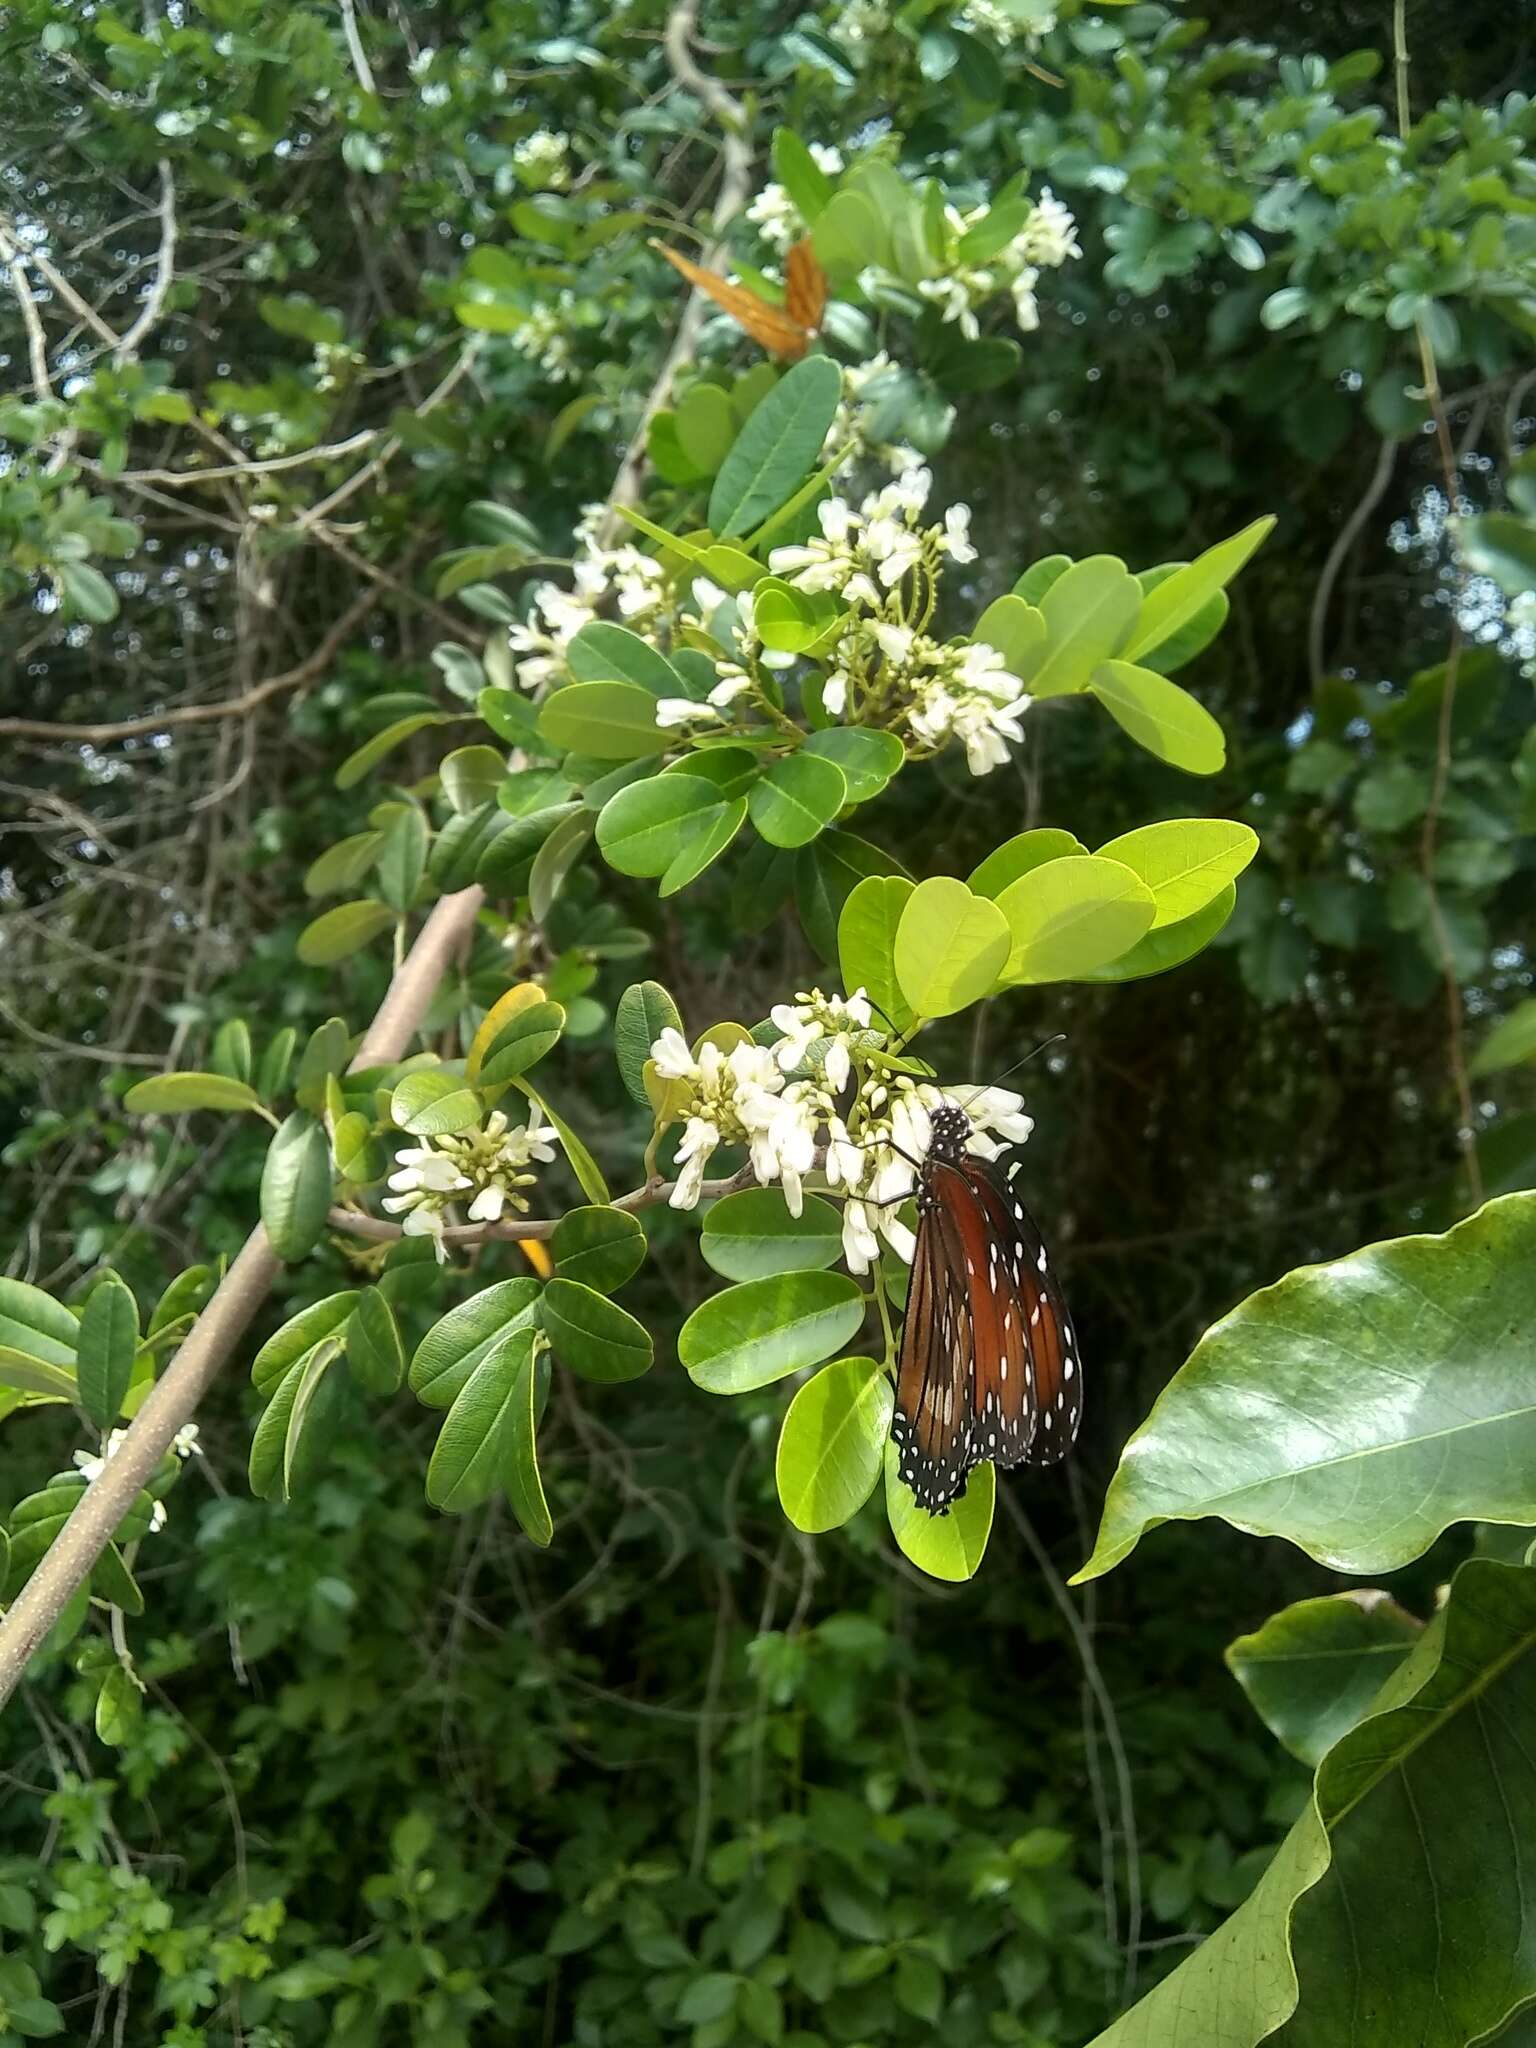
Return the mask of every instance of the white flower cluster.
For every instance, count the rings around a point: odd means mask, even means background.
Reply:
[[[99,1454],[77,1449],[72,1455],[73,1463],[88,1482],[95,1481],[128,1432],[119,1427],[110,1433],[103,1451]],[[178,1430],[172,1441],[171,1450],[178,1459],[185,1460],[193,1455],[201,1455],[199,1440],[200,1432],[197,1423],[187,1423]],[[158,1498],[153,1501],[149,1526],[150,1533],[157,1533],[166,1525],[167,1514],[164,1502]]]
[[[764,648],[757,635],[751,591],[730,593],[701,575],[694,577],[692,587],[698,614],[682,613],[681,625],[714,634],[717,639],[727,632],[737,658],[716,662],[719,680],[703,701],[684,698],[663,698],[658,701],[655,714],[657,725],[664,728],[723,721],[732,703],[754,688],[750,665],[777,668],[792,666],[795,655]]]
[[[891,32],[893,24],[893,11],[887,0],[847,0],[837,18],[836,29],[837,39],[845,51],[856,58],[863,54],[865,45],[876,42]]]
[[[904,723],[912,737],[935,752],[954,739],[964,745],[970,771],[980,777],[1006,762],[1008,747],[1023,739],[1021,720],[1031,700],[1022,680],[1009,670],[1000,652],[983,643],[939,642],[911,621],[906,594],[907,579],[920,576],[931,586],[919,616],[932,614],[931,587],[944,560],[963,565],[975,559],[967,506],[950,506],[941,524],[919,525],[933,481],[926,468],[916,466],[854,508],[844,498],[828,498],[817,511],[821,534],[772,552],[771,571],[807,592],[832,591],[855,615],[840,637],[821,701],[831,715],[857,723]]]
[[[867,406],[878,397],[881,382],[894,383],[902,374],[884,350],[860,364],[844,366],[843,393],[821,452],[820,461],[823,466],[840,456],[835,478],[843,481],[861,462],[874,461],[896,478],[923,466],[922,454],[907,442],[883,443],[876,441],[869,430]]]
[[[1014,239],[980,265],[958,269],[918,282],[917,293],[936,306],[945,322],[957,323],[966,339],[977,339],[980,328],[977,308],[1005,289],[1013,296],[1017,325],[1025,332],[1035,331],[1040,322],[1034,288],[1042,268],[1056,268],[1081,255],[1073,214],[1046,187]],[[947,207],[945,216],[956,240],[987,216],[988,207],[983,206],[966,213]]]
[[[631,544],[608,550],[599,546],[596,535],[608,509],[601,504],[587,507],[576,530],[577,550],[573,565],[574,590],[568,591],[549,581],[535,587],[529,621],[509,628],[509,643],[516,657],[516,681],[524,689],[537,695],[564,672],[569,641],[586,625],[599,616],[610,597],[622,621],[632,629],[642,632],[659,620],[668,601],[668,578],[660,563]]]
[[[532,307],[509,337],[514,348],[537,366],[551,382],[566,382],[574,373],[575,367],[570,335],[575,300],[570,292],[561,292],[553,304]]]
[[[556,190],[565,188],[571,180],[568,159],[571,139],[567,134],[540,128],[517,142],[512,149],[513,166],[527,184],[541,189]]]
[[[774,250],[783,252],[807,231],[784,186],[774,181],[763,187],[746,209],[746,216],[756,227],[761,238]],[[807,148],[818,169],[831,178],[840,174],[844,166],[842,154],[836,148],[812,142]]]
[[[782,1185],[790,1213],[801,1214],[805,1181],[820,1164],[828,1189],[844,1197],[842,1236],[845,1261],[856,1274],[870,1270],[882,1237],[904,1259],[911,1260],[914,1234],[899,1218],[900,1207],[913,1193],[932,1138],[931,1114],[942,1105],[960,1106],[971,1124],[966,1148],[979,1158],[995,1159],[1003,1144],[1023,1143],[1034,1129],[1018,1094],[1002,1088],[982,1088],[959,1100],[932,1083],[875,1071],[862,1080],[848,1109],[839,1108],[860,1052],[884,1043],[884,1034],[872,1028],[872,1006],[863,989],[844,998],[806,990],[770,1013],[783,1035],[772,1050],[742,1042],[726,1053],[706,1042],[695,1057],[676,1028],[665,1030],[651,1048],[658,1075],[687,1092],[671,1111],[685,1122],[671,1207],[691,1210],[699,1201],[707,1162],[721,1144],[745,1144],[758,1183]],[[786,1075],[810,1068],[809,1077],[786,1083]]]
[[[439,1259],[447,1257],[442,1233],[450,1218],[450,1205],[469,1197],[466,1217],[471,1223],[499,1221],[507,1209],[525,1213],[529,1204],[522,1190],[534,1184],[535,1175],[527,1170],[533,1162],[549,1164],[556,1158],[557,1131],[532,1121],[514,1127],[500,1110],[491,1113],[482,1128],[470,1132],[432,1137],[419,1145],[398,1150],[388,1184],[393,1194],[384,1198],[384,1208],[401,1216],[404,1234],[433,1236]]]
[[[953,19],[956,26],[970,32],[985,35],[1004,48],[1021,38],[1031,50],[1057,24],[1054,12],[1034,8],[1025,20],[1017,16],[998,0],[967,0]]]

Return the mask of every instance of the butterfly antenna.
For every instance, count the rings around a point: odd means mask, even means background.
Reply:
[[[1065,1032],[1058,1032],[1040,1043],[1005,1070],[991,1082],[976,1087],[961,1107],[965,1108],[990,1088],[995,1087],[1015,1073],[1026,1064],[1058,1042],[1065,1042],[1066,1036]]]

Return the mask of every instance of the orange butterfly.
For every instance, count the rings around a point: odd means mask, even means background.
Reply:
[[[787,255],[785,296],[782,306],[771,303],[752,291],[698,265],[657,241],[652,243],[680,273],[705,294],[772,355],[788,362],[800,359],[820,330],[828,295],[828,282],[808,238],[793,245]]]

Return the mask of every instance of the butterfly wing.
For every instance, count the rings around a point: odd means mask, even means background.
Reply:
[[[1007,1441],[1012,1456],[995,1455],[995,1463],[1049,1465],[1064,1455],[1075,1440],[1081,1423],[1083,1399],[1081,1364],[1074,1327],[1045,1245],[1015,1186],[1023,1162],[1016,1156],[1004,1165],[968,1159],[961,1170],[985,1219],[989,1245],[995,1249],[997,1269],[1005,1281],[1024,1341],[1023,1405],[1026,1412],[1015,1421],[1012,1413],[1019,1390],[1011,1354],[1004,1346],[994,1352],[978,1342],[977,1397],[982,1414],[1001,1408],[1012,1424]],[[994,1376],[989,1363],[994,1356],[1000,1361]]]
[[[812,241],[806,237],[790,248],[786,261],[785,311],[809,337],[820,332],[828,296],[828,280],[816,257]]]
[[[812,334],[787,309],[774,306],[739,284],[734,284],[658,242],[652,245],[686,278],[740,325],[750,336],[773,355],[784,360],[798,360],[805,352]]]
[[[963,1261],[953,1225],[938,1204],[924,1208],[919,1221],[898,1363],[892,1434],[897,1449],[899,1477],[912,1489],[919,1505],[936,1515],[963,1492],[971,1462],[973,1349],[971,1316],[962,1286]]]

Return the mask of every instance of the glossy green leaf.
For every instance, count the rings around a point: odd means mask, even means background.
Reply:
[[[1491,578],[1508,597],[1515,598],[1536,591],[1536,523],[1507,512],[1495,511],[1453,521],[1457,542],[1468,568],[1475,574]]]
[[[947,1016],[974,1003],[991,990],[1010,955],[1010,928],[1003,910],[953,878],[940,876],[918,883],[903,908],[896,935],[893,958],[894,972],[903,997],[915,1015],[932,1018]]]
[[[1147,886],[1123,864],[1096,856],[1070,855],[1043,864],[1005,887],[996,905],[1007,921],[1011,942],[1002,978],[1008,983],[1039,982],[1079,978],[1124,955],[1152,927],[1155,902]]]
[[[397,1391],[404,1378],[406,1360],[397,1322],[387,1297],[375,1286],[359,1295],[347,1321],[345,1337],[347,1362],[359,1386],[368,1394],[385,1398]]]
[[[290,1263],[304,1257],[317,1243],[323,1231],[332,1196],[332,1161],[325,1127],[302,1109],[290,1115],[273,1137],[266,1153],[260,1188],[260,1214],[271,1248],[282,1261]]]
[[[138,1308],[132,1291],[115,1272],[108,1270],[92,1291],[79,1321],[77,1371],[81,1407],[97,1429],[107,1430],[117,1421],[133,1372],[139,1337]]]
[[[176,1115],[202,1109],[241,1111],[260,1107],[260,1098],[248,1083],[220,1074],[188,1071],[155,1076],[134,1084],[124,1095],[124,1107],[134,1115]]]
[[[841,1255],[841,1215],[835,1206],[814,1196],[806,1196],[799,1216],[792,1215],[781,1189],[752,1187],[715,1201],[705,1215],[699,1248],[711,1269],[736,1282],[782,1273],[829,1268]]]
[[[587,1379],[599,1382],[623,1382],[643,1375],[653,1363],[653,1342],[641,1323],[594,1288],[558,1274],[546,1284],[541,1306],[542,1324],[559,1362]]]
[[[390,1102],[390,1116],[396,1127],[418,1138],[460,1133],[480,1125],[483,1109],[477,1092],[460,1073],[437,1067],[425,1067],[406,1074],[393,1091]]]
[[[655,697],[685,697],[689,695],[684,679],[668,659],[645,639],[624,626],[599,620],[582,627],[567,647],[567,660],[573,676],[580,683],[620,681],[638,685]]]
[[[1523,1733],[1536,1709],[1536,1571],[1472,1558],[1455,1574],[1448,1603],[1394,1674],[1375,1710],[1323,1757],[1312,1798],[1244,1905],[1138,2005],[1095,2040],[1093,2048],[1238,2048],[1328,2048],[1347,2040],[1356,2048],[1450,2048],[1508,2036],[1502,2023],[1536,1999],[1536,1956],[1521,1936],[1528,1910],[1529,1842],[1536,1834],[1536,1763]]]
[[[432,712],[416,712],[395,721],[371,737],[345,759],[335,776],[335,786],[341,790],[347,790],[363,780],[372,769],[397,747],[426,727],[454,722],[450,714]]]
[[[866,876],[847,896],[838,919],[838,952],[843,988],[850,994],[862,987],[897,1031],[908,1028],[915,1014],[902,992],[896,973],[895,947],[902,916],[916,885],[904,877],[891,875]]]
[[[251,1368],[252,1383],[257,1393],[266,1398],[289,1370],[323,1341],[343,1331],[360,1300],[358,1289],[342,1290],[308,1306],[289,1319],[259,1348]]]
[[[262,1101],[270,1106],[286,1087],[298,1034],[294,1026],[283,1026],[273,1034],[262,1055],[257,1072],[255,1086]]]
[[[1236,906],[1237,888],[1230,883],[1204,909],[1179,922],[1148,931],[1130,950],[1081,978],[1091,981],[1116,983],[1149,977],[1178,967],[1204,950],[1228,922]]]
[[[429,833],[425,818],[414,803],[400,806],[385,831],[376,862],[377,887],[384,901],[398,914],[404,915],[413,906],[425,872]]]
[[[833,827],[796,854],[795,885],[797,907],[803,930],[820,957],[834,962],[838,954],[838,925],[843,904],[859,882],[870,875],[906,875],[901,862],[857,835]]]
[[[593,836],[594,820],[590,811],[583,810],[558,822],[545,839],[534,858],[528,880],[530,914],[541,925],[546,921],[570,874]]]
[[[533,1328],[542,1284],[528,1277],[498,1282],[452,1307],[425,1335],[412,1358],[408,1376],[411,1389],[427,1407],[448,1408],[492,1347],[510,1330]]]
[[[546,1056],[558,1042],[565,1027],[566,1013],[561,1004],[541,999],[519,1008],[486,1044],[478,1062],[477,1085],[483,1089],[506,1084]]]
[[[615,1055],[624,1084],[632,1099],[644,1108],[650,1106],[644,1080],[644,1068],[651,1055],[651,1047],[668,1027],[682,1032],[682,1020],[672,996],[657,982],[649,980],[630,985],[623,993],[616,1008],[614,1025]]]
[[[1225,591],[1215,594],[1179,627],[1138,658],[1139,664],[1165,676],[1188,664],[1216,638],[1225,624],[1231,608]],[[1145,594],[1149,594],[1184,568],[1185,564],[1167,564],[1138,574],[1137,580]]]
[[[441,1429],[427,1469],[426,1499],[444,1512],[459,1513],[487,1499],[503,1471],[508,1436],[524,1369],[533,1356],[534,1333],[531,1327],[504,1332],[486,1352],[456,1396]]]
[[[977,1465],[969,1474],[965,1493],[944,1514],[934,1515],[918,1505],[910,1488],[900,1479],[895,1444],[888,1440],[884,1452],[885,1501],[891,1530],[900,1551],[929,1577],[956,1584],[972,1578],[980,1566],[990,1534],[996,1503],[996,1472],[990,1464]]]
[[[544,701],[539,718],[539,732],[555,746],[606,760],[635,760],[665,752],[671,737],[656,724],[657,696],[640,684],[615,680],[572,684],[554,692]]]
[[[819,168],[803,140],[789,128],[780,127],[775,130],[772,145],[772,159],[775,178],[784,188],[806,226],[813,226],[819,214],[831,200],[835,187],[829,176]]]
[[[866,803],[881,792],[901,768],[904,758],[902,742],[892,733],[856,727],[833,727],[810,734],[800,750],[802,756],[820,757],[837,765],[846,783],[846,801],[850,804]]]
[[[299,960],[309,966],[329,965],[348,957],[394,926],[397,913],[386,903],[369,899],[360,899],[334,907],[310,922],[301,933],[296,948]]]
[[[150,1315],[146,1335],[153,1337],[164,1328],[200,1311],[212,1293],[216,1280],[213,1266],[200,1263],[185,1269],[172,1280],[161,1295]]]
[[[1230,538],[1210,548],[1190,564],[1159,583],[1142,601],[1134,630],[1123,649],[1123,658],[1128,664],[1157,649],[1187,627],[1239,571],[1274,528],[1274,515],[1264,515]]]
[[[1424,1625],[1380,1589],[1353,1589],[1294,1603],[1228,1646],[1224,1659],[1268,1728],[1293,1755],[1313,1766],[1362,1719],[1389,1678],[1417,1643]]]
[[[1186,819],[1153,824],[1122,835],[1096,850],[1098,858],[1117,861],[1137,875],[1151,892],[1155,903],[1154,931],[1192,917],[1218,897],[1248,867],[1259,847],[1258,835],[1245,824],[1219,819]]]
[[[323,1111],[327,1097],[326,1083],[330,1076],[339,1075],[346,1063],[351,1038],[345,1020],[333,1016],[316,1028],[308,1038],[294,1078],[294,1094],[299,1106],[319,1115]]]
[[[624,1285],[642,1266],[648,1249],[644,1230],[635,1216],[611,1205],[594,1204],[569,1211],[556,1226],[549,1244],[558,1275],[608,1295]]]
[[[1042,652],[1049,630],[1045,614],[1016,595],[1008,594],[994,601],[983,613],[972,632],[972,639],[992,647],[1003,657],[1005,668],[1014,675],[1027,675]]]
[[[688,1318],[678,1338],[678,1356],[698,1386],[711,1393],[737,1394],[765,1386],[834,1355],[854,1336],[864,1320],[865,1300],[856,1282],[842,1273],[798,1271],[752,1280],[709,1298]]]
[[[531,1351],[520,1365],[513,1397],[507,1412],[500,1473],[501,1481],[517,1521],[530,1540],[543,1549],[553,1540],[553,1525],[539,1470],[536,1439],[539,1375],[543,1362]]]
[[[1050,861],[1087,851],[1071,832],[1055,828],[1037,828],[1018,835],[999,846],[983,860],[967,879],[967,885],[974,894],[995,900],[1010,883]]]
[[[1048,632],[1027,660],[1023,680],[1034,698],[1045,698],[1085,690],[1096,669],[1119,651],[1133,627],[1142,603],[1141,588],[1118,557],[1093,556],[1072,565],[1047,588],[1038,601]]]
[[[210,1068],[214,1072],[245,1083],[251,1083],[253,1065],[251,1032],[244,1018],[231,1018],[221,1025],[214,1038],[210,1051]]]
[[[1522,1002],[1496,1025],[1479,1047],[1470,1065],[1470,1072],[1478,1078],[1536,1058],[1536,997]]]
[[[779,1499],[789,1520],[805,1533],[819,1533],[842,1526],[866,1503],[879,1480],[894,1407],[892,1380],[876,1360],[854,1356],[823,1367],[796,1392],[783,1421],[774,1465]]]
[[[713,476],[735,439],[736,424],[729,396],[717,385],[697,383],[685,393],[676,408],[676,432],[680,447],[701,476]]]
[[[501,784],[506,777],[506,759],[497,749],[480,744],[456,749],[443,758],[439,770],[443,792],[457,815],[468,816],[496,798]]]
[[[268,1400],[253,1432],[248,1462],[248,1485],[256,1499],[277,1499],[282,1497],[284,1452],[289,1423],[311,1354],[307,1354],[303,1360],[289,1366],[272,1386]]]
[[[594,1158],[580,1137],[541,1091],[536,1091],[523,1076],[517,1076],[513,1083],[531,1102],[546,1122],[556,1131],[562,1151],[589,1203],[596,1205],[608,1205],[612,1199],[604,1177]]]
[[[700,777],[663,775],[630,785],[610,798],[599,815],[596,831],[598,846],[609,865],[628,875],[659,877],[678,859],[693,837],[726,808],[713,784]]]
[[[336,1441],[336,1429],[347,1395],[345,1378],[337,1365],[342,1349],[340,1337],[323,1342],[292,1372],[297,1384],[288,1415],[282,1450],[282,1498],[290,1501],[305,1493],[326,1462]]]
[[[453,815],[440,830],[429,855],[428,876],[439,890],[451,893],[478,880],[490,886],[498,886],[505,868],[529,857],[564,811],[555,805],[535,816],[511,821],[499,803],[486,803],[467,813]]]
[[[142,1718],[143,1695],[133,1674],[126,1665],[117,1662],[110,1667],[103,1679],[94,1707],[94,1727],[97,1738],[106,1746],[119,1746],[127,1740]],[[36,2031],[30,2026],[24,2029],[29,2036]]]
[[[1536,1289],[1536,1193],[1496,1199],[1444,1236],[1411,1236],[1375,1245],[1329,1264],[1301,1268],[1251,1297],[1207,1333],[1133,1437],[1110,1488],[1094,1553],[1078,1577],[1095,1578],[1123,1560],[1149,1528],[1215,1514],[1249,1533],[1281,1536],[1336,1570],[1376,1574],[1406,1564],[1459,1519],[1536,1526],[1536,1384],[1532,1372],[1532,1299]]]
[[[1149,670],[1121,660],[1104,661],[1094,670],[1088,687],[1130,737],[1155,756],[1191,773],[1213,774],[1225,764],[1225,739],[1219,724],[1203,705],[1180,686]]]
[[[707,516],[710,530],[724,540],[750,533],[784,503],[815,467],[841,397],[842,379],[838,365],[827,357],[812,355],[793,366],[753,409],[720,468],[712,489]]]
[[[830,824],[847,801],[848,787],[844,775],[833,761],[801,749],[776,761],[752,787],[747,801],[749,817],[761,837],[772,845],[795,849],[811,842]]]

